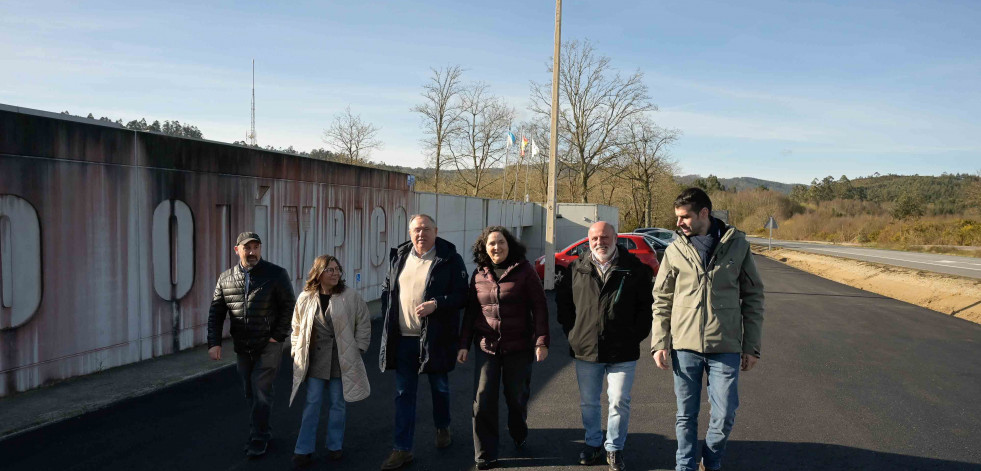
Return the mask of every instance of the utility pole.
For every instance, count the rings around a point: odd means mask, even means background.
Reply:
[[[544,257],[545,266],[544,275],[544,289],[553,289],[555,284],[555,231],[557,146],[559,97],[561,26],[561,0],[556,0],[555,27],[553,61],[551,114],[550,119],[549,172],[547,189],[546,222]]]

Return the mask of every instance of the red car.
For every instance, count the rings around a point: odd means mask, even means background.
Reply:
[[[659,271],[659,252],[663,254],[664,247],[660,247],[661,250],[656,250],[656,242],[652,241],[643,234],[633,233],[619,233],[617,239],[618,250],[627,250],[641,261],[652,268],[654,275]],[[561,279],[562,272],[570,263],[578,258],[580,254],[589,252],[588,238],[583,238],[555,254],[556,276],[556,283]],[[544,255],[535,260],[534,265],[540,279],[544,280]]]

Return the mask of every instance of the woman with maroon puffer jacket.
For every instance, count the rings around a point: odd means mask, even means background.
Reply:
[[[461,334],[461,340],[457,361],[462,364],[467,360],[470,345],[475,345],[476,358],[473,427],[475,458],[478,469],[490,469],[498,464],[498,398],[502,379],[508,411],[508,429],[516,448],[522,448],[529,432],[526,424],[532,365],[533,361],[543,361],[548,355],[549,337],[548,314],[544,290],[535,270],[525,258],[526,248],[503,226],[491,226],[484,229],[472,249],[477,268],[471,278]]]

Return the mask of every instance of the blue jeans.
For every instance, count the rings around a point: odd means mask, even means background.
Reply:
[[[693,471],[697,469],[697,421],[700,409],[702,381],[705,372],[707,372],[707,388],[710,405],[710,420],[702,453],[702,459],[705,466],[710,469],[720,469],[727,441],[733,426],[736,410],[738,406],[738,376],[741,359],[740,353],[704,354],[682,350],[674,350],[672,354],[672,364],[674,375],[674,385],[677,402],[676,431],[678,446],[676,457],[676,471]]]
[[[601,423],[601,398],[604,375],[608,383],[607,393],[609,401],[609,406],[605,447],[606,451],[619,451],[623,449],[627,434],[630,410],[630,394],[635,372],[636,361],[612,363],[600,363],[584,361],[575,359],[577,377],[581,400],[581,409],[582,419],[585,430],[585,443],[590,446],[599,447],[604,445]]]
[[[402,451],[411,451],[413,446],[416,415],[416,403],[420,362],[420,344],[419,337],[404,336],[399,339],[397,353],[396,378],[394,449]],[[433,417],[435,428],[450,428],[449,391],[448,374],[444,373],[428,373],[433,405]]]
[[[329,381],[319,378],[307,377],[306,400],[302,415],[300,430],[294,452],[296,454],[307,454],[314,453],[316,448],[315,444],[321,408],[323,402],[325,385],[327,390],[328,414],[326,446],[329,451],[341,450],[343,445],[343,438],[346,420],[346,403],[343,397],[342,383],[340,378],[333,378]]]

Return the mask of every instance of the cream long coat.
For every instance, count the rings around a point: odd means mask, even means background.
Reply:
[[[366,303],[355,290],[348,288],[341,293],[332,295],[329,304],[329,312],[333,325],[338,352],[344,401],[353,402],[368,398],[370,391],[368,377],[361,355],[369,347],[371,335],[370,315]],[[306,378],[309,361],[309,350],[312,340],[314,316],[321,310],[318,292],[304,291],[297,300],[292,319],[291,344],[291,354],[293,358],[293,384],[290,404],[292,404],[300,385]]]

